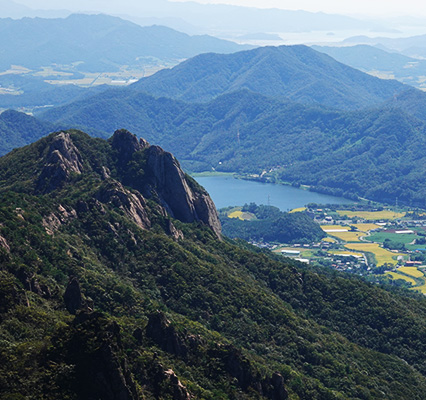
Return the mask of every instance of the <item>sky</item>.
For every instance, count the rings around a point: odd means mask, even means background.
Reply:
[[[262,8],[279,8],[293,10],[303,10],[315,12],[320,12],[340,14],[360,15],[383,16],[391,15],[394,16],[409,15],[413,16],[426,15],[426,8],[424,4],[421,0],[196,0],[200,3],[216,3],[229,4]],[[185,0],[171,0],[174,1],[187,1]]]
[[[196,0],[196,2],[203,3],[215,3],[230,4],[262,8],[279,8],[293,10],[301,9],[316,12],[320,11],[328,13],[356,15],[369,15],[377,17],[398,16],[412,15],[413,16],[426,16],[426,8],[421,0],[316,0]],[[81,4],[82,8],[89,8],[98,9],[103,6],[106,10],[114,8],[137,6],[141,2],[151,1],[155,2],[157,0],[58,0],[14,0],[18,3],[24,4],[32,8],[70,8],[71,3],[75,7]],[[186,1],[184,0],[171,0],[174,1]]]

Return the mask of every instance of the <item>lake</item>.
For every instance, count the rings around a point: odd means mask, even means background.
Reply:
[[[218,209],[230,206],[241,206],[247,203],[253,202],[259,205],[262,204],[276,206],[282,211],[288,211],[292,209],[302,207],[309,203],[327,204],[351,204],[353,201],[343,198],[312,192],[290,186],[236,179],[231,176],[213,176],[209,177],[194,177],[194,179],[208,191],[215,204]]]

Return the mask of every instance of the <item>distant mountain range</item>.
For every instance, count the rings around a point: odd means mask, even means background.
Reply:
[[[368,45],[357,45],[353,46],[312,46],[313,49],[327,54],[338,61],[350,66],[378,76],[392,78],[419,88],[425,87],[424,78],[426,75],[426,61],[402,55],[394,51],[386,51],[376,47]]]
[[[297,32],[317,30],[328,31],[336,30],[377,29],[382,28],[381,24],[341,15],[277,9],[265,9],[217,4],[202,4],[195,2],[178,2],[163,0],[141,0],[136,3],[127,1],[117,2],[102,2],[97,3],[84,1],[62,2],[60,6],[49,10],[36,10],[28,7],[24,7],[10,0],[1,0],[0,16],[18,18],[26,16],[53,17],[63,17],[72,12],[60,8],[64,8],[78,12],[84,11],[92,13],[96,10],[128,19],[138,23],[159,23],[179,30],[183,29],[190,34],[197,32],[206,34],[238,36],[246,33],[269,32]]]
[[[404,38],[370,37],[366,36],[357,36],[346,39],[341,43],[346,44],[367,44],[380,47],[386,50],[396,51],[409,57],[422,58],[426,58],[426,35],[418,35]]]
[[[163,70],[152,76],[140,80],[131,87],[135,90],[143,91],[159,96],[163,96],[193,102],[209,101],[219,95],[246,88],[254,92],[280,99],[286,99],[308,104],[319,104],[342,109],[353,109],[375,105],[408,88],[396,81],[386,81],[370,76],[336,61],[330,57],[304,46],[282,46],[278,47],[265,47],[228,55],[212,54],[201,54],[171,69]]]
[[[122,65],[144,65],[147,59],[156,59],[160,62],[170,61],[177,62],[204,52],[214,52],[229,53],[251,47],[240,46],[235,43],[208,36],[190,36],[165,27],[157,26],[143,27],[122,19],[105,15],[84,15],[80,14],[70,16],[64,19],[57,19],[25,18],[20,20],[0,19],[0,69],[8,69],[12,64],[34,69],[44,66],[73,64],[77,70],[97,72],[118,70]]]

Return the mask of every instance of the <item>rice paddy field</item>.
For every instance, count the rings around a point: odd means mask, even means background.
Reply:
[[[363,257],[363,253],[359,253],[355,252],[340,250],[331,250],[327,252],[330,254],[335,255],[340,256],[338,255],[348,256]]]
[[[404,217],[406,213],[400,213],[389,210],[377,211],[357,211],[337,210],[337,213],[342,216],[345,215],[350,218],[358,217],[367,220],[374,220],[372,221],[381,220],[393,220]]]
[[[423,278],[424,276],[423,272],[422,272],[415,267],[401,267],[396,271],[400,272],[404,272],[403,273],[411,276],[415,278]]]
[[[387,272],[386,274],[390,276],[394,279],[402,279],[410,283],[411,283],[412,286],[414,286],[418,283],[412,278],[408,277],[404,275],[399,274],[395,272]]]
[[[382,248],[379,244],[375,243],[347,243],[345,246],[347,249],[356,251],[372,253],[375,257],[377,266],[380,266],[386,263],[397,265],[397,256],[404,256],[403,254],[390,252],[389,250]]]
[[[366,235],[366,233],[362,232],[355,232],[348,231],[344,232],[332,232],[328,233],[328,234],[341,240],[347,242],[360,242],[359,238]]]

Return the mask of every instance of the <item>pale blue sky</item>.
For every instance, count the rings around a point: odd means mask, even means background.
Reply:
[[[328,13],[335,13],[354,14],[379,16],[396,15],[410,15],[415,16],[422,15],[426,15],[425,4],[420,0],[195,0],[200,3],[217,3],[230,4],[263,8],[278,8],[296,10],[301,9],[316,12],[320,11]],[[187,1],[185,0],[170,0],[173,1]]]
[[[328,13],[336,13],[356,15],[370,15],[384,17],[391,15],[405,15],[420,16],[426,15],[426,8],[421,0],[196,0],[196,2],[203,3],[215,3],[230,4],[263,8],[271,8],[273,7],[292,10],[301,9],[315,12],[320,11]],[[86,9],[98,10],[106,12],[115,12],[138,8],[138,4],[147,3],[155,4],[158,0],[14,0],[18,3],[24,4],[32,8],[51,8],[55,9],[62,8],[88,10]],[[187,1],[185,0],[170,0],[173,1]]]

